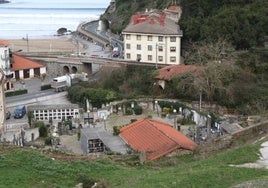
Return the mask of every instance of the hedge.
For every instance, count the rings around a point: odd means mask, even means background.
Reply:
[[[29,93],[28,92],[28,90],[26,89],[22,89],[24,90],[18,90],[5,92],[5,97],[10,97],[20,95]]]
[[[41,91],[44,90],[52,89],[51,88],[51,84],[46,84],[48,85],[42,85],[41,87]]]

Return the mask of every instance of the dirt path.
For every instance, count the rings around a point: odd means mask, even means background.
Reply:
[[[239,165],[230,165],[236,167],[254,168],[263,168],[268,169],[268,141],[266,142],[265,142],[261,144],[260,155],[260,159],[254,163],[247,163]]]

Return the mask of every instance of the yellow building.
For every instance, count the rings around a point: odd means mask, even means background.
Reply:
[[[166,12],[157,10],[153,10],[151,11],[147,11],[143,13],[138,13],[132,16],[132,20],[130,24],[122,31],[124,42],[124,59],[127,60],[140,61],[142,62],[155,64],[157,69],[158,64],[165,64],[169,65],[181,63],[181,38],[183,34],[178,24],[174,20],[170,19]]]

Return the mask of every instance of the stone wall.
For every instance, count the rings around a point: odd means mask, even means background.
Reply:
[[[268,120],[261,122],[248,127],[240,131],[238,131],[230,135],[225,135],[216,139],[210,140],[206,142],[202,143],[196,148],[196,152],[204,153],[219,150],[228,148],[236,146],[240,144],[246,143],[246,141],[249,141],[256,140],[267,134],[268,130]]]

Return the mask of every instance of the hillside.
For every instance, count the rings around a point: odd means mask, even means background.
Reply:
[[[189,64],[200,65],[204,67],[204,73],[196,81],[193,75],[181,78],[175,78],[167,88],[165,92],[157,91],[166,97],[171,98],[190,100],[198,100],[200,89],[204,91],[203,96],[203,100],[210,102],[215,102],[223,106],[234,109],[243,114],[267,114],[268,108],[267,95],[268,97],[268,45],[268,1],[264,0],[205,0],[201,1],[191,0],[180,0],[179,4],[182,8],[182,15],[178,23],[183,32],[182,45],[182,54],[185,64]],[[168,7],[175,1],[161,0],[156,1],[150,0],[144,1],[140,0],[132,1],[120,0],[116,0],[114,5],[111,5],[102,16],[102,19],[110,23],[110,29],[115,33],[119,34],[126,26],[129,22],[132,15],[137,12],[153,9],[163,9]],[[146,90],[146,92],[138,94],[157,94],[156,90],[152,93]],[[226,62],[219,64],[215,64],[215,62]],[[148,85],[151,80],[147,81]],[[146,88],[152,88],[147,86]]]
[[[84,183],[84,187],[91,187],[96,182],[98,182],[98,187],[107,188],[127,188],[144,187],[142,188],[163,187],[185,187],[183,188],[198,187],[202,188],[209,187],[234,187],[235,185],[250,181],[251,187],[261,187],[267,183],[267,169],[241,168],[235,167],[230,165],[242,164],[256,161],[258,158],[258,152],[260,145],[255,143],[234,150],[224,151],[202,159],[197,153],[193,155],[185,155],[178,158],[164,158],[154,162],[150,162],[140,165],[136,157],[110,156],[103,158],[95,159],[88,157],[75,156],[62,153],[58,151],[40,150],[26,149],[1,146],[0,153],[1,154],[0,161],[0,173],[4,175],[0,177],[1,187],[73,187],[80,183]]]
[[[192,0],[180,0],[178,4],[182,7],[183,12],[182,17],[179,23],[184,33],[183,39],[187,41],[214,40],[220,37],[228,38],[238,49],[247,49],[256,46],[263,46],[265,39],[268,35],[268,19],[267,15],[268,9],[268,2],[265,0],[207,0],[200,1]],[[106,19],[111,23],[110,26],[111,30],[115,33],[120,33],[126,26],[129,22],[132,15],[137,12],[153,9],[164,9],[170,7],[174,1],[166,0],[156,0],[158,1],[150,0],[145,1],[139,0],[132,1],[122,0],[116,0],[113,6],[108,7],[105,13],[101,18]]]

